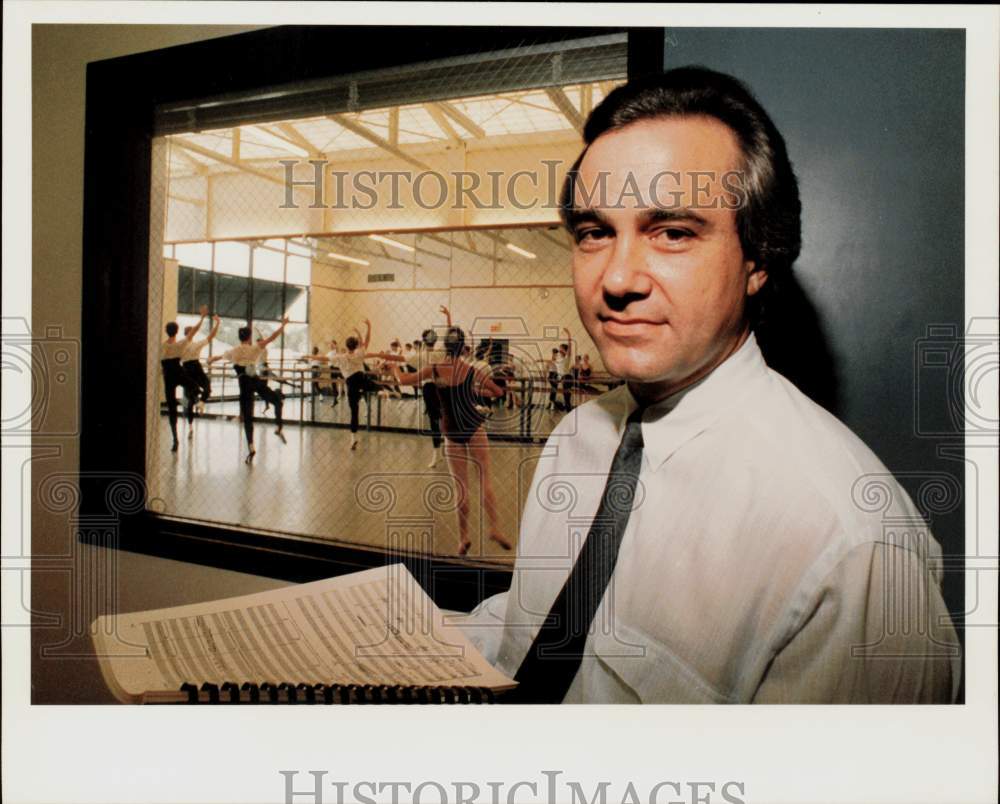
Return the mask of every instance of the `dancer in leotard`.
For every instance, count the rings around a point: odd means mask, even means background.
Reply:
[[[289,319],[284,317],[280,325],[269,337],[260,339],[256,344],[252,342],[252,331],[249,326],[241,327],[238,332],[241,343],[223,354],[209,358],[209,364],[218,360],[227,360],[231,362],[238,378],[240,411],[248,446],[248,454],[245,462],[250,464],[256,453],[254,442],[253,409],[255,393],[274,407],[277,427],[275,433],[285,444],[282,419],[283,401],[281,393],[270,388],[264,380],[257,376],[257,364],[269,344],[279,337]]]
[[[193,403],[200,413],[204,413],[205,404],[211,393],[211,383],[200,362],[200,355],[205,346],[216,337],[221,321],[218,315],[212,316],[213,326],[208,336],[200,340],[194,340],[201,325],[186,327],[184,331],[187,345],[182,356],[182,365],[186,373],[200,389],[200,400],[197,393]],[[189,427],[188,434],[189,439],[193,436],[193,428]]]
[[[189,344],[187,338],[178,342],[177,337],[179,328],[176,322],[171,321],[166,325],[165,330],[168,337],[161,345],[161,362],[172,440],[171,452],[176,452],[178,448],[177,423],[177,412],[178,402],[176,393],[179,386],[184,389],[185,399],[185,416],[189,428],[193,426],[194,412],[194,403],[199,390],[193,379],[187,375],[182,364],[183,353]],[[200,327],[207,313],[208,307],[203,305],[200,310],[201,317],[195,330]]]
[[[474,404],[477,396],[497,397],[504,392],[485,372],[477,374],[471,365],[460,358],[466,341],[459,327],[450,327],[445,338],[445,360],[422,367],[417,373],[400,373],[396,362],[392,364],[399,382],[404,385],[415,385],[430,379],[434,382],[440,401],[444,436],[446,440],[445,453],[458,495],[459,556],[466,555],[472,543],[468,536],[469,493],[468,466],[472,462],[479,468],[483,500],[489,527],[489,537],[506,549],[511,549],[511,544],[500,532],[490,469],[489,446],[483,425],[484,417]]]

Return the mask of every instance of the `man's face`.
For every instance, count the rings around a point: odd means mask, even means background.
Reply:
[[[741,154],[736,136],[728,127],[713,118],[697,116],[641,121],[597,138],[581,162],[570,226],[574,238],[573,267],[575,297],[581,320],[599,350],[607,371],[628,381],[634,393],[648,403],[664,397],[704,376],[742,345],[748,331],[744,315],[745,300],[762,286],[767,275],[744,258],[736,227],[736,210],[731,208],[734,196],[723,191],[723,177],[740,168]],[[600,185],[600,173],[606,173],[606,192],[585,194]]]

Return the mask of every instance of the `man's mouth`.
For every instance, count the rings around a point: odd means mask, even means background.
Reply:
[[[606,315],[597,315],[603,329],[609,335],[633,336],[640,335],[652,328],[660,325],[665,322],[639,317],[612,316]]]

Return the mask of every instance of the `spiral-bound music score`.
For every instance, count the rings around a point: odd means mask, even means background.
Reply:
[[[175,608],[97,618],[91,629],[105,681],[118,699],[128,703],[271,704],[375,704],[486,703],[516,683],[494,669],[455,627],[444,624],[443,615],[401,563],[340,577],[246,596]]]

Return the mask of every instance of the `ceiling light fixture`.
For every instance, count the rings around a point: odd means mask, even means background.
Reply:
[[[332,252],[329,252],[326,256],[330,258],[364,266],[370,266],[370,262],[365,260]]]
[[[511,243],[505,243],[507,249],[511,250],[513,252],[529,259],[536,259],[536,254],[526,250],[522,249],[515,245]]]
[[[370,234],[369,238],[378,242],[401,249],[402,250],[413,253],[417,250],[414,247],[377,234]]]

